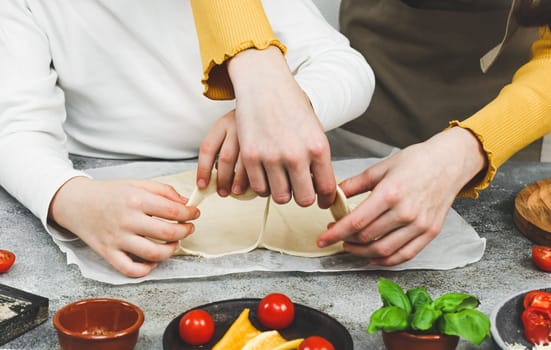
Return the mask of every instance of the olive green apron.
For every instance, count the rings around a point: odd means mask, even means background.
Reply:
[[[477,1],[471,0],[342,0],[340,11],[340,29],[350,40],[352,46],[364,55],[375,72],[376,86],[372,101],[365,114],[343,126],[346,131],[365,136],[389,145],[402,147],[423,141],[447,127],[450,120],[467,118],[492,100],[505,85],[510,82],[515,71],[529,59],[530,45],[537,37],[537,29],[518,29],[506,44],[496,60],[486,73],[482,73],[480,59],[503,39],[507,21],[512,1],[494,0]],[[528,160],[539,160],[541,140],[523,150],[517,157]]]

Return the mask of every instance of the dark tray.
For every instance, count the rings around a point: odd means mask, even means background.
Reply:
[[[5,285],[0,284],[0,345],[4,344],[44,322],[48,319],[48,313],[49,301],[47,298]]]

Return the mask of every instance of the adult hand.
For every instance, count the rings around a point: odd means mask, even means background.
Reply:
[[[270,47],[264,50],[245,50],[228,62],[228,71],[233,83],[236,96],[236,109],[235,113],[240,152],[239,163],[234,154],[228,163],[235,161],[246,170],[251,188],[258,194],[264,196],[271,194],[274,201],[281,204],[288,202],[293,196],[298,205],[308,206],[315,202],[317,193],[319,207],[327,208],[333,203],[336,195],[336,184],[331,162],[329,144],[322,127],[308,99],[295,80],[280,50],[274,47]],[[218,183],[222,185],[233,182],[219,176]],[[244,192],[246,188],[233,188],[234,193]],[[229,169],[222,174],[230,174]],[[238,179],[237,183],[243,185],[242,181]]]
[[[348,215],[330,226],[327,231],[318,237],[318,245],[322,247],[343,240],[345,251],[370,258],[370,264],[388,266],[399,264],[413,258],[433,239],[440,233],[447,213],[459,191],[485,167],[485,156],[478,141],[469,131],[457,127],[445,131],[422,143],[408,147],[367,169],[360,174],[344,181],[341,186],[347,198],[363,192],[371,191],[370,195]]]
[[[186,221],[198,218],[199,212],[197,208],[186,206],[186,202],[171,186],[147,180],[116,180],[104,181],[94,180],[83,177],[75,177],[66,182],[58,191],[50,206],[50,216],[57,224],[74,233],[120,272],[129,277],[140,277],[148,274],[156,266],[157,262],[170,258],[177,248],[178,241],[193,233],[194,225]],[[133,256],[145,261],[136,261]],[[164,242],[155,242],[150,239],[160,240]]]

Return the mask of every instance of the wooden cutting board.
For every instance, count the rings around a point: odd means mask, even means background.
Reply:
[[[531,184],[520,191],[515,199],[514,221],[518,229],[529,239],[537,244],[551,246],[551,178],[547,178]]]
[[[33,294],[15,288],[0,284],[0,345],[4,344],[44,322],[48,319],[48,315],[49,299]]]

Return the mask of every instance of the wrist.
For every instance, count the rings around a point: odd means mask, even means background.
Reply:
[[[473,133],[467,129],[458,126],[447,129],[432,138],[437,141],[443,141],[439,146],[437,143],[436,147],[440,147],[446,145],[445,149],[449,152],[448,156],[459,169],[460,178],[456,180],[463,184],[461,185],[466,185],[475,181],[482,175],[487,167],[487,156],[483,148],[481,143]]]
[[[454,127],[451,131],[455,132],[460,134],[461,143],[467,151],[466,156],[464,159],[464,166],[469,170],[473,177],[483,171],[487,166],[487,155],[483,148],[482,144],[478,138],[469,130],[464,128],[458,127]]]
[[[93,180],[83,176],[78,176],[70,179],[65,182],[57,191],[51,201],[49,208],[48,214],[48,218],[61,225],[63,224],[58,220],[62,221],[63,213],[67,212],[66,208],[77,204],[75,203],[75,199],[80,197],[79,190],[78,192],[79,187]]]
[[[273,81],[280,80],[284,77],[292,77],[292,76],[284,56],[280,49],[274,46],[269,46],[268,48],[261,50],[253,48],[242,51],[228,61],[227,66],[228,73],[234,87],[236,96],[239,96],[240,91],[252,89],[260,82],[265,81]]]

